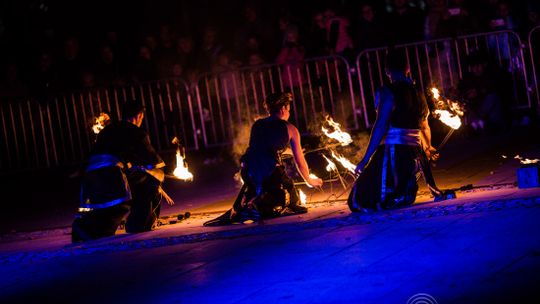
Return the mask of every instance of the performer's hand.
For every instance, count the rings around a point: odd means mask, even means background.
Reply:
[[[318,187],[322,186],[323,182],[324,181],[320,178],[312,178],[310,176],[308,181],[307,179],[307,183],[312,187]]]
[[[434,147],[430,146],[431,147],[428,147],[425,151],[427,158],[433,161],[435,161],[439,158],[440,154],[439,153]]]
[[[364,158],[358,163],[358,164],[355,170],[355,175],[357,175],[357,176],[363,172],[364,171],[368,161]]]
[[[165,192],[161,186],[159,188],[159,192],[160,192],[162,196],[169,205],[172,206],[175,204],[174,200]]]

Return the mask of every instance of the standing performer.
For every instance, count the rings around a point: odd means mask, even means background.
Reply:
[[[290,104],[293,96],[289,93],[273,93],[267,97],[264,104],[269,116],[256,121],[251,129],[249,147],[241,159],[242,166],[241,173],[244,184],[231,210],[219,217],[206,223],[205,226],[224,225],[234,222],[241,222],[248,219],[255,220],[286,214],[307,213],[307,208],[301,206],[298,193],[291,178],[287,174],[281,162],[281,155],[286,149],[290,145],[295,162],[301,175],[310,186],[322,186],[322,179],[310,177],[308,165],[306,161],[301,147],[299,130],[288,121],[290,114]]]
[[[151,145],[148,134],[140,127],[144,118],[144,108],[139,101],[130,101],[123,105],[122,120],[108,125],[99,133],[82,181],[81,194],[81,211],[72,226],[72,242],[83,241],[114,235],[117,228],[128,215],[125,227],[127,232],[134,233],[152,230],[153,225],[160,213],[161,185],[164,179],[164,173],[161,169],[166,165]],[[172,200],[165,195],[168,202],[172,204]]]
[[[431,131],[427,120],[429,111],[424,95],[416,89],[410,78],[406,77],[410,73],[405,54],[394,51],[387,54],[386,71],[391,83],[383,87],[378,94],[377,101],[378,105],[376,121],[372,131],[366,153],[357,166],[356,171],[359,176],[348,198],[348,204],[351,210],[355,212],[371,209],[379,210],[411,205],[415,201],[418,188],[417,181],[421,170],[422,171],[430,189],[438,201],[443,193],[437,188],[433,179],[429,165],[429,159],[438,159],[438,154],[431,144]]]

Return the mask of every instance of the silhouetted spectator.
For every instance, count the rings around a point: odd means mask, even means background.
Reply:
[[[58,87],[58,76],[53,64],[52,55],[48,52],[42,52],[38,58],[37,67],[30,78],[30,85],[32,94],[40,99],[44,97],[50,96],[57,93]]]
[[[301,66],[303,62],[305,55],[305,51],[303,46],[299,44],[299,35],[297,31],[291,31],[287,33],[285,45],[282,48],[276,60],[277,64],[283,65],[282,70],[282,79],[284,86],[291,88],[292,87],[302,84],[303,82],[302,76],[297,71]]]
[[[246,44],[249,37],[255,35],[259,38],[259,42],[263,45],[269,46],[268,47],[264,54],[266,56],[275,55],[275,50],[279,49],[279,45],[275,46],[271,43],[273,34],[270,27],[266,25],[264,21],[260,19],[257,9],[252,2],[244,8],[243,13],[244,21],[235,31],[233,40],[234,42],[234,48],[235,52],[241,52]]]
[[[112,49],[109,45],[102,45],[100,48],[100,54],[99,59],[96,63],[94,71],[95,71],[95,75],[96,81],[99,86],[103,86],[118,85],[122,84],[122,74],[120,70],[120,67],[116,59]]]
[[[157,68],[150,49],[148,46],[144,45],[139,48],[139,54],[137,58],[135,63],[135,67],[133,73],[133,77],[134,81],[141,82],[152,80],[157,80]]]
[[[203,35],[203,40],[201,46],[199,62],[199,68],[203,71],[210,71],[213,65],[216,61],[218,55],[222,49],[222,45],[218,41],[217,34],[217,30],[213,27],[209,26],[204,30]]]
[[[171,68],[175,61],[177,52],[176,46],[173,33],[168,25],[160,25],[160,42],[154,54],[158,67],[158,76],[161,78],[165,78],[170,76],[170,72]]]
[[[309,47],[306,51],[309,53],[307,55],[312,57],[328,55],[328,42],[327,38],[326,25],[323,14],[320,12],[318,12],[313,15],[312,20],[312,25],[310,33],[310,37],[307,41],[309,42]]]
[[[365,49],[384,46],[387,44],[386,35],[382,22],[376,14],[375,8],[370,4],[363,4],[360,8],[360,15],[357,22],[354,26],[353,30],[355,39],[354,44],[357,51],[359,52]]]
[[[349,20],[346,18],[341,16],[337,16],[334,9],[326,9],[323,14],[325,21],[327,35],[328,47],[328,51],[330,55],[340,55],[349,58],[351,54],[350,53],[353,48],[353,43],[349,33]]]
[[[9,63],[4,69],[4,74],[1,80],[0,85],[0,99],[5,100],[13,100],[22,98],[27,97],[28,93],[28,89],[26,85],[20,79],[18,66],[14,63]]]
[[[83,63],[80,57],[79,40],[74,37],[68,37],[64,42],[63,57],[60,61],[58,67],[58,77],[60,84],[64,90],[69,91],[75,90],[80,88],[80,74],[82,69]]]
[[[259,53],[253,53],[249,55],[248,58],[247,64],[252,67],[263,65],[265,64],[265,61],[263,56]]]
[[[448,9],[447,2],[446,0],[428,0],[428,7],[425,19],[424,30],[424,40],[430,40],[438,38],[445,37],[447,33],[445,31],[443,21],[449,18],[450,13]]]
[[[195,52],[194,47],[193,39],[189,36],[182,36],[177,40],[176,55],[176,61],[185,69],[190,69],[196,67],[197,56]]]
[[[387,26],[388,26],[387,30],[389,35],[389,43],[394,44],[409,42],[421,41],[423,37],[424,14],[416,7],[411,7],[408,0],[393,0],[393,11],[388,15]]]
[[[480,28],[478,22],[477,18],[473,18],[471,15],[471,11],[467,4],[464,0],[451,0],[448,5],[448,14],[443,15],[443,19],[441,22],[441,27],[443,28],[444,36],[453,37],[461,35],[468,34],[479,31]]]
[[[486,128],[495,128],[500,127],[503,122],[503,104],[498,89],[498,85],[496,79],[496,73],[493,69],[488,69],[488,63],[485,55],[478,53],[473,53],[469,58],[469,71],[465,74],[463,79],[459,86],[460,93],[465,99],[467,107],[466,108],[467,122],[474,130],[482,132]]]

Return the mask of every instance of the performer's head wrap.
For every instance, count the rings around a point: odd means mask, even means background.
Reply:
[[[127,119],[135,117],[140,113],[144,112],[145,109],[143,105],[140,101],[136,100],[130,100],[123,104],[122,111],[122,117],[123,119]]]
[[[264,102],[265,107],[269,113],[275,113],[279,111],[282,107],[290,104],[292,100],[292,94],[287,92],[285,93],[280,92],[276,92],[271,94],[267,96]]]

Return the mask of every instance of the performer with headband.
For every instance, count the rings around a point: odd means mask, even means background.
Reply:
[[[295,162],[301,175],[310,186],[322,186],[322,179],[310,177],[308,165],[306,161],[301,147],[299,130],[287,121],[290,116],[290,104],[293,96],[289,93],[274,93],[266,97],[264,105],[269,115],[256,121],[251,128],[249,147],[241,159],[241,174],[244,184],[231,210],[219,217],[206,223],[205,226],[224,225],[236,222],[241,222],[248,219],[255,220],[287,214],[307,213],[307,208],[300,205],[299,195],[292,180],[287,174],[281,162],[281,153],[290,145]]]

